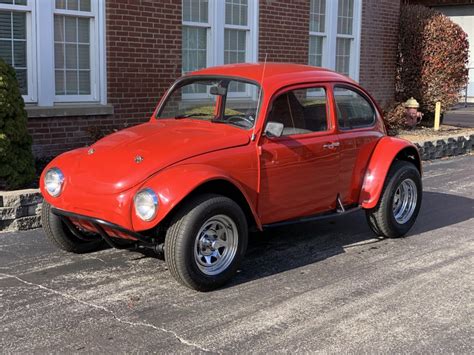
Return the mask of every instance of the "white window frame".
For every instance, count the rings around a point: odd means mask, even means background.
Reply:
[[[338,5],[338,0],[326,0],[326,6],[325,33],[315,32],[309,32],[310,36],[315,35],[321,36],[325,34],[323,46],[323,66],[332,70],[336,70],[336,46],[337,38],[351,38],[351,53],[349,69],[349,75],[354,81],[359,81],[360,63],[360,40],[362,11],[362,0],[354,0],[353,19],[353,35],[343,35],[337,33]]]
[[[105,26],[105,0],[91,0],[91,12],[60,10],[55,10],[55,0],[28,0],[26,6],[20,5],[0,4],[0,10],[26,12],[27,36],[27,49],[28,95],[23,95],[24,103],[40,106],[51,107],[57,105],[79,103],[107,104],[106,57]],[[78,16],[95,16],[91,23],[91,39],[90,43],[91,59],[91,95],[55,95],[54,40],[54,14],[60,14]]]
[[[206,63],[207,67],[215,66],[224,64],[224,29],[235,29],[247,31],[246,42],[246,54],[245,62],[258,62],[258,30],[259,0],[248,0],[248,22],[247,26],[233,25],[229,25],[225,24],[225,0],[209,0],[208,5],[208,23],[191,22],[187,21],[182,21],[182,26],[199,27],[203,27],[207,28],[207,58]],[[209,97],[205,94],[183,94],[183,99],[200,99]],[[248,97],[253,94],[249,92],[247,93],[232,93],[231,97]]]
[[[35,0],[28,0],[26,5],[20,5],[0,4],[0,10],[16,12],[26,13],[26,39],[27,61],[27,76],[28,94],[23,96],[25,103],[33,103],[37,101],[37,73],[36,52],[36,38],[32,29],[36,27],[35,4]]]

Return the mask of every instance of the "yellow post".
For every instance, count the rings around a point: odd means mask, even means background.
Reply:
[[[435,113],[434,130],[437,131],[438,131],[440,126],[440,121],[441,107],[441,103],[438,101],[435,106]]]

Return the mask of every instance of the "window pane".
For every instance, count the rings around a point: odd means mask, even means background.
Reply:
[[[66,71],[66,95],[77,95],[78,93],[78,83],[77,79],[78,73],[75,71]]]
[[[65,38],[64,29],[64,16],[55,16],[54,19],[54,35],[55,41],[64,42]]]
[[[82,95],[90,95],[91,93],[90,73],[90,71],[80,71],[79,74],[79,94]]]
[[[11,20],[12,12],[0,11],[0,39],[11,39],[12,37],[12,33]]]
[[[183,0],[183,21],[206,23],[208,22],[208,0]]]
[[[336,104],[338,123],[339,127],[345,129],[349,129],[363,127],[372,125],[375,121],[375,110],[372,105],[366,99],[356,92],[352,90],[344,88],[336,87],[334,90],[334,96]]]
[[[311,0],[310,9],[310,32],[318,32],[325,33],[325,21],[326,1],[324,0]]]
[[[13,0],[0,0],[0,3],[7,4],[13,4]]]
[[[65,80],[64,71],[61,70],[61,71],[56,70],[55,75],[55,89],[56,95],[65,95]]]
[[[77,40],[77,19],[76,17],[72,17],[66,16],[65,19],[65,41],[68,42],[76,42]]]
[[[14,56],[14,60],[13,60],[15,68],[26,68],[27,66],[27,58],[26,45],[26,41],[14,41],[13,43],[14,47],[13,52]]]
[[[66,0],[56,0],[56,9],[66,9]]]
[[[225,23],[231,25],[236,25],[247,26],[248,22],[248,0],[226,0],[225,9]]]
[[[309,64],[313,66],[317,66],[321,67],[322,65],[323,51],[323,45],[324,37],[320,36],[310,36],[309,51]]]
[[[62,43],[55,43],[55,68],[60,69],[58,68],[64,69],[65,67],[64,57],[65,55],[64,50],[64,46],[66,46]]]
[[[338,12],[337,33],[342,34],[353,35],[353,14],[354,0],[338,0]]]
[[[90,69],[90,54],[89,45],[79,45],[78,47],[78,51],[79,69]]]
[[[80,0],[80,11],[86,11],[90,12],[91,10],[91,1],[89,0]]]
[[[22,12],[0,11],[0,58],[1,58],[15,69],[20,88],[20,92],[24,95],[28,94],[27,52],[26,29],[26,13]]]
[[[336,71],[345,75],[350,75],[350,71],[351,49],[352,39],[342,38],[337,38],[336,45]]]
[[[79,0],[67,0],[67,9],[70,10],[78,10],[79,8],[78,4]]]
[[[26,39],[26,13],[23,13],[13,12],[13,34],[15,39]]]
[[[27,3],[27,0],[15,0],[15,5],[25,5],[26,7]]]
[[[89,43],[90,41],[89,35],[90,33],[90,20],[88,19],[79,18],[78,21],[78,42],[81,43]]]
[[[65,58],[66,68],[69,69],[76,69],[78,68],[77,57],[77,45],[75,44],[66,44],[65,47]]]

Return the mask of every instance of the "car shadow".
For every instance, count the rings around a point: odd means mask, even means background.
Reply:
[[[263,232],[250,234],[249,244],[246,256],[237,275],[226,288],[308,265],[345,252],[345,250],[355,245],[373,244],[370,248],[377,248],[375,244],[384,239],[383,237],[377,237],[370,229],[366,221],[364,211],[359,211],[351,214],[308,223],[304,223],[269,229]],[[420,234],[462,222],[474,217],[474,199],[455,195],[435,192],[424,192],[422,205],[420,213],[414,226],[405,238],[415,237]]]

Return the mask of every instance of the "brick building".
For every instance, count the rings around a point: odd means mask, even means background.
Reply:
[[[393,100],[400,0],[249,0],[0,0],[0,56],[15,67],[27,106],[35,156],[51,156],[91,142],[96,131],[108,131],[148,120],[159,99],[166,89],[181,73],[207,66],[238,62],[271,61],[301,63],[327,67],[349,75],[369,90],[382,105]]]

